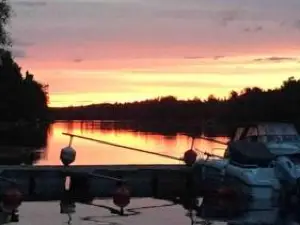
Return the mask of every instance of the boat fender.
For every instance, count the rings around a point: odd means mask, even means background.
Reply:
[[[297,180],[297,173],[295,165],[288,157],[284,156],[280,156],[276,158],[274,165],[275,174],[281,183],[283,183],[291,185],[295,185]]]

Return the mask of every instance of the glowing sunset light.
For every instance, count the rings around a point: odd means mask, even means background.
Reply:
[[[233,0],[225,6],[221,0],[203,1],[190,1],[186,4],[178,0],[152,1],[140,0],[120,0],[116,1],[106,0],[80,0],[74,1],[66,0],[42,2],[38,0],[29,0],[25,2],[17,0],[11,0],[15,15],[11,23],[11,31],[13,39],[13,53],[23,70],[30,70],[38,81],[49,84],[50,98],[50,106],[84,105],[105,102],[130,102],[170,95],[176,96],[180,99],[206,98],[211,94],[217,97],[227,97],[231,90],[239,91],[246,87],[258,86],[265,89],[279,87],[284,80],[291,76],[299,78],[300,60],[300,35],[299,18],[300,2],[295,0],[280,1],[268,0],[263,2],[258,0],[245,1],[242,5],[240,0]],[[265,7],[268,1],[273,7]]]

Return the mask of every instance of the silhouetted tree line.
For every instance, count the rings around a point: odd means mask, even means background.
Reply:
[[[10,49],[12,42],[9,34],[5,28],[11,17],[12,10],[7,0],[0,0],[0,97],[0,120],[5,121],[28,120],[45,119],[47,115],[48,109],[47,105],[48,101],[48,97],[47,86],[41,84],[33,79],[33,75],[27,72],[25,76],[22,75],[20,66],[15,62],[9,49]]]
[[[27,72],[24,77],[21,72],[21,68],[13,59],[10,52],[5,50],[0,50],[0,97],[0,120],[3,121],[33,120],[40,119],[47,119],[48,107],[47,105],[48,101],[48,95],[47,86],[41,84],[33,79],[33,75]]]
[[[26,72],[25,76],[22,76],[21,69],[13,59],[10,52],[2,49],[0,52],[0,131],[0,164],[18,164],[24,161],[27,163],[32,163],[40,158],[41,154],[35,150],[47,147],[47,139],[49,124],[45,121],[37,123],[36,119],[44,120],[49,118],[47,104],[48,100],[47,87],[34,80],[32,74]],[[22,148],[26,148],[25,152]]]
[[[122,120],[145,121],[156,121],[156,123],[172,124],[176,123],[197,124],[201,127],[201,124],[215,124],[219,123],[226,124],[234,124],[243,122],[262,121],[283,121],[296,123],[300,123],[300,81],[292,77],[284,81],[280,88],[265,90],[257,87],[246,88],[239,93],[235,91],[231,92],[229,97],[220,99],[211,95],[205,100],[196,99],[184,101],[178,100],[172,96],[163,97],[139,102],[107,104],[96,104],[87,106],[60,108],[51,108],[53,119],[62,120]]]

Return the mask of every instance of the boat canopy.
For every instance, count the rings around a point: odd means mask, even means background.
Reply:
[[[233,138],[233,141],[235,141],[247,139],[251,141],[263,136],[274,137],[284,137],[288,138],[293,137],[297,137],[298,139],[299,135],[296,129],[293,124],[285,123],[259,123],[255,124],[251,124],[247,126],[237,128]]]
[[[237,164],[246,166],[249,165],[253,165],[262,167],[266,167],[270,165],[271,161],[275,159],[275,155],[271,153],[264,143],[256,142],[250,142],[243,140],[239,141],[237,141],[229,143],[228,148],[228,153],[230,153],[226,156],[229,158],[232,163],[237,163]]]
[[[225,152],[224,157],[229,158],[232,163],[234,163],[245,166],[249,165],[253,165],[263,167],[268,166],[277,154],[273,150],[270,146],[276,145],[275,149],[284,149],[284,155],[292,151],[288,151],[283,144],[289,143],[293,143],[294,148],[292,152],[295,153],[295,148],[300,149],[294,144],[300,142],[300,138],[298,132],[293,124],[283,123],[253,123],[242,127],[237,128],[234,135]],[[288,149],[290,150],[290,144]]]

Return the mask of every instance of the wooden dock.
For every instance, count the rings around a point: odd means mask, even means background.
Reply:
[[[60,200],[64,194],[66,176],[70,176],[72,180],[72,192],[78,199],[83,201],[95,198],[104,198],[111,197],[119,183],[118,178],[124,180],[126,185],[129,188],[131,197],[147,197],[166,198],[180,196],[187,192],[188,185],[191,180],[190,168],[183,165],[102,165],[100,166],[72,166],[68,167],[60,166],[0,166],[0,176],[5,179],[0,180],[0,194],[2,194],[11,183],[7,179],[15,181],[19,189],[22,193],[25,201],[43,201]],[[106,179],[105,176],[112,177],[117,179]]]

